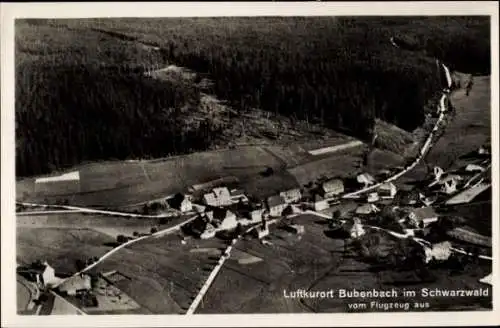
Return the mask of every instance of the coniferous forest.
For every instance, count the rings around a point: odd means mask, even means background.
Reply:
[[[412,131],[424,122],[424,105],[442,89],[443,81],[435,58],[441,58],[449,67],[466,73],[488,75],[490,67],[489,21],[487,17],[437,17],[423,18],[401,17],[370,18],[300,17],[264,17],[258,18],[176,18],[65,20],[25,20],[16,22],[16,167],[18,176],[39,174],[87,161],[136,157],[157,157],[206,149],[222,127],[209,119],[194,126],[187,118],[196,111],[200,101],[200,90],[194,85],[177,81],[158,81],[144,77],[140,67],[173,64],[186,67],[213,80],[213,92],[221,99],[228,100],[236,111],[258,108],[271,112],[324,125],[361,138],[369,138],[375,117]],[[156,54],[141,50],[139,44],[159,47]],[[389,37],[394,37],[401,47],[397,48],[390,44]]]

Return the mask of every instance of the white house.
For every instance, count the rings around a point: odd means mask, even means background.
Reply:
[[[324,197],[327,198],[335,196],[340,194],[344,192],[344,185],[342,180],[338,179],[332,179],[323,183],[321,190]]]
[[[359,219],[358,218],[354,218],[353,221],[353,223],[349,230],[349,231],[351,238],[355,239],[360,237],[365,234],[365,231]]]
[[[44,262],[45,269],[41,275],[42,281],[43,279],[42,283],[44,287],[50,287],[54,285],[55,285],[61,281],[61,278],[55,276],[55,270],[46,262]],[[37,278],[38,282],[41,279]]]
[[[457,182],[454,178],[453,180],[449,180],[444,182],[440,190],[446,194],[451,194],[457,191]]]
[[[302,197],[300,189],[296,188],[285,191],[281,192],[280,191],[280,196],[284,199],[286,203],[292,203],[300,201],[301,197]]]
[[[389,182],[382,184],[378,189],[378,191],[379,195],[383,198],[390,199],[394,198],[397,192],[397,189],[395,185],[391,182]]]
[[[270,216],[276,217],[281,216],[281,215],[283,211],[287,206],[287,204],[285,200],[282,196],[278,195],[270,196],[267,200],[268,207]]]
[[[452,246],[450,242],[447,241],[435,244],[430,247],[432,248],[424,246],[425,253],[426,257],[426,263],[434,259],[434,260],[443,261],[448,259],[451,254],[451,248]]]
[[[201,232],[200,238],[203,239],[209,239],[214,237],[217,231],[214,226],[210,223],[209,222],[206,226],[206,227],[202,234]]]
[[[222,220],[219,226],[219,230],[230,230],[236,228],[236,227],[238,223],[236,217],[236,216],[233,212],[229,211],[226,211],[226,215],[225,216]]]
[[[371,203],[376,202],[380,199],[380,198],[377,192],[372,192],[367,195],[367,202]]]
[[[203,202],[207,205],[216,207],[227,206],[231,205],[232,203],[231,196],[229,190],[225,187],[219,187],[213,189],[212,192],[208,193],[203,196]]]
[[[329,207],[328,203],[324,198],[319,195],[315,195],[315,198],[313,206],[315,211],[321,211],[328,208]]]

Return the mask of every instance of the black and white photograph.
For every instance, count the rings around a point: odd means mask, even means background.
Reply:
[[[2,180],[5,160],[13,162],[12,211],[13,240],[11,274],[17,317],[75,315],[100,317],[104,315],[327,314],[460,312],[492,313],[498,215],[493,206],[497,185],[498,134],[491,131],[498,113],[498,58],[493,53],[492,30],[498,30],[498,18],[487,14],[404,14],[376,15],[356,14],[291,15],[267,14],[228,16],[168,16],[168,2],[162,15],[151,17],[131,16],[17,17],[13,20],[12,97],[12,152],[7,159],[2,148]],[[2,227],[6,218],[2,191]]]

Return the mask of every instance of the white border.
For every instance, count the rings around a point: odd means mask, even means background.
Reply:
[[[170,325],[175,326],[238,326],[243,324],[253,326],[344,326],[359,325],[364,326],[423,325],[491,325],[500,323],[498,261],[494,261],[493,281],[498,285],[493,290],[494,311],[481,312],[378,313],[336,314],[225,315],[196,315],[192,316],[170,315],[82,316],[76,319],[71,316],[54,316],[40,317],[16,315],[15,282],[15,221],[14,210],[15,206],[14,141],[14,29],[13,18],[39,18],[128,17],[235,16],[329,16],[388,15],[491,15],[492,69],[491,79],[492,95],[491,99],[493,168],[493,258],[499,257],[499,197],[498,174],[499,170],[498,87],[499,80],[498,23],[498,3],[494,1],[472,2],[450,1],[446,2],[288,2],[244,2],[150,3],[1,3],[1,85],[2,89],[1,108],[1,166],[2,174],[1,221],[2,265],[1,295],[2,327],[71,327],[94,326],[113,327],[146,326],[157,327]]]

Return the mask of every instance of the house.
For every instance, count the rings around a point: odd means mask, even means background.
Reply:
[[[267,200],[268,207],[270,216],[272,216],[276,217],[281,216],[282,212],[286,208],[287,204],[285,200],[282,196],[279,195],[270,196]]]
[[[321,190],[323,197],[327,198],[335,196],[340,194],[344,192],[344,185],[342,180],[338,179],[332,179],[323,183]]]
[[[372,192],[367,195],[367,202],[371,203],[376,202],[380,199],[380,198],[377,192]]]
[[[169,199],[169,205],[173,208],[178,210],[184,213],[189,212],[193,210],[193,205],[189,197],[180,193],[177,193],[173,198]]]
[[[248,202],[248,198],[246,196],[243,189],[234,189],[230,191],[230,197],[232,202],[235,203],[242,201],[243,202]]]
[[[358,206],[355,211],[356,214],[361,214],[366,215],[379,212],[380,210],[376,205],[372,204],[365,204]]]
[[[292,203],[300,201],[301,197],[302,197],[300,189],[296,188],[285,191],[281,192],[280,191],[280,196],[284,199],[286,203]]]
[[[92,286],[91,285],[91,277],[86,274],[82,274],[73,276],[64,281],[61,285],[58,286],[59,291],[65,292],[69,295],[76,295],[77,293],[84,292],[91,290]]]
[[[37,282],[44,287],[49,288],[52,286],[57,285],[61,280],[61,278],[57,277],[56,277],[54,268],[52,268],[47,262],[43,262],[44,268],[42,273],[37,275]]]
[[[358,175],[356,179],[358,183],[364,185],[364,187],[367,187],[374,184],[376,182],[373,176],[367,173],[363,173],[363,174]]]
[[[365,234],[365,231],[359,219],[360,218],[353,218],[352,222],[346,223],[344,224],[343,229],[348,232],[351,238],[355,239],[360,237]]]
[[[222,230],[231,230],[236,228],[238,224],[236,216],[233,212],[229,211],[226,211],[226,214],[222,220],[219,226],[219,229]]]
[[[264,212],[264,209],[256,209],[252,211],[249,214],[250,219],[251,223],[257,223],[262,221]]]
[[[445,181],[441,187],[441,192],[445,193],[446,194],[451,194],[456,192],[457,190],[457,180],[454,179],[452,180]]]
[[[408,214],[404,222],[408,225],[415,228],[419,228],[428,224],[434,222],[438,220],[438,215],[432,207],[423,207],[421,208],[416,208],[411,210]]]
[[[208,193],[203,196],[203,201],[206,205],[215,207],[228,206],[232,204],[231,196],[229,190],[225,187],[218,187],[213,189],[212,188],[212,192]]]
[[[313,206],[315,211],[321,211],[328,208],[329,207],[328,203],[323,197],[319,195],[315,195],[314,202]]]
[[[432,260],[443,261],[447,260],[450,256],[451,254],[451,250],[452,246],[450,242],[446,241],[440,243],[434,244],[430,247],[424,246],[424,249],[426,257],[425,261],[427,263]]]
[[[390,199],[394,198],[397,192],[397,189],[395,185],[391,182],[389,182],[382,184],[378,189],[378,191],[379,195],[383,198],[390,198]]]
[[[211,223],[207,223],[206,226],[205,230],[200,234],[200,238],[203,239],[209,239],[214,237],[217,231],[214,226]]]

